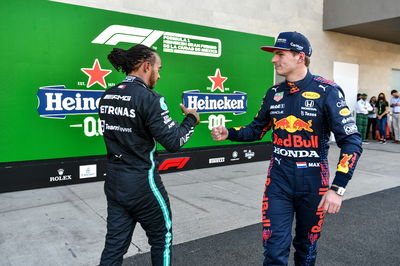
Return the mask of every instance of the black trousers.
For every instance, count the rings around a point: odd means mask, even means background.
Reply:
[[[163,189],[157,189],[139,198],[125,202],[119,202],[107,197],[108,204],[107,231],[105,245],[101,258],[100,265],[122,265],[123,256],[127,251],[129,247],[134,229],[137,223],[140,223],[142,227],[145,231],[148,238],[148,242],[151,247],[151,257],[153,266],[165,266],[170,265],[171,259],[171,252],[170,248],[172,244],[172,224],[170,206],[167,192]]]
[[[372,139],[375,140],[376,138],[377,119],[378,118],[368,118],[368,122],[366,132],[366,139],[368,139],[370,130],[371,130],[371,125],[372,127]]]

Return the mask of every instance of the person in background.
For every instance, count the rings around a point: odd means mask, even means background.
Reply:
[[[390,107],[392,107],[392,125],[394,136],[394,142],[400,144],[400,96],[398,91],[396,90],[392,90],[391,93],[392,97],[390,103]]]
[[[370,130],[372,131],[371,134],[371,139],[375,140],[376,139],[376,135],[377,117],[377,101],[376,96],[372,96],[369,102],[373,109],[372,111],[369,111],[368,116],[368,121],[366,133],[366,139],[368,139]]]
[[[357,103],[361,98],[362,93],[357,93],[356,103],[357,105]],[[352,116],[355,117],[356,117],[356,110],[355,108],[352,112]]]
[[[389,106],[384,93],[382,92],[378,95],[377,112],[377,122],[379,130],[380,138],[380,143],[385,144],[386,144],[386,135],[387,115],[390,113]]]
[[[368,113],[373,110],[373,108],[367,100],[367,95],[368,94],[365,93],[361,94],[361,98],[357,101],[355,112],[356,110],[356,124],[359,131],[362,137],[363,144],[370,144],[364,140],[366,140],[367,133],[368,117]]]

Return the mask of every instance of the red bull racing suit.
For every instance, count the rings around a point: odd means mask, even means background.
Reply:
[[[196,117],[189,113],[180,125],[169,116],[169,111],[163,97],[149,88],[140,78],[129,76],[122,83],[107,90],[100,100],[99,111],[105,143],[107,148],[107,174],[104,187],[108,205],[107,228],[105,247],[102,254],[100,265],[122,265],[123,256],[128,249],[136,223],[139,222],[149,238],[153,265],[170,265],[171,257],[170,247],[172,242],[172,227],[171,214],[168,196],[157,169],[156,156],[156,141],[160,143],[170,152],[178,151],[188,140],[192,134],[196,123]]]
[[[315,265],[317,247],[316,242],[320,235],[324,217],[323,209],[318,209],[318,205],[322,197],[329,189],[329,170],[327,158],[328,153],[330,132],[333,132],[337,143],[341,150],[337,171],[332,183],[340,187],[345,187],[352,176],[354,169],[362,151],[361,145],[362,141],[354,120],[346,104],[342,89],[333,83],[308,72],[303,80],[296,82],[283,82],[274,86],[268,90],[263,100],[261,108],[251,124],[245,127],[228,129],[229,133],[228,139],[235,141],[249,141],[260,140],[268,130],[272,129],[273,149],[263,197],[262,214],[264,254],[265,258],[264,265],[287,265],[291,241],[291,231],[294,214],[296,219],[296,233],[293,243],[296,250],[295,255],[295,265]]]

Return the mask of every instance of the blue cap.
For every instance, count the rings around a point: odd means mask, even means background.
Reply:
[[[261,47],[261,49],[268,52],[272,52],[277,49],[284,50],[289,50],[297,52],[304,52],[306,56],[311,56],[312,52],[312,50],[311,45],[309,41],[305,36],[300,33],[296,32],[283,32],[279,34],[278,38],[277,38],[274,46],[265,46]]]

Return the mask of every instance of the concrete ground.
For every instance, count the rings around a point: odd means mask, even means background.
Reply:
[[[346,200],[340,211],[340,215],[329,215],[325,216],[321,237],[318,241],[318,252],[316,266],[341,266],[345,265],[358,266],[375,266],[379,265],[400,266],[400,254],[398,250],[400,246],[400,227],[399,223],[400,217],[400,209],[387,207],[400,200],[400,186]],[[172,246],[172,265],[177,266],[261,266],[264,259],[262,241],[262,224],[258,223],[218,234],[179,244]],[[122,266],[151,266],[151,257],[149,252],[136,255],[125,259]],[[295,249],[291,247],[289,256],[288,265],[293,266]],[[291,236],[295,235],[294,229]]]
[[[106,230],[106,202],[103,190],[103,182],[83,184],[0,194],[0,265],[97,265],[103,247]],[[163,175],[163,180],[170,197],[173,218],[174,234],[174,245],[259,223],[261,218],[261,202],[268,162],[252,163],[180,172]],[[348,199],[399,186],[400,178],[398,171],[400,163],[400,145],[391,143],[385,145],[372,142],[364,147],[364,151],[352,180],[348,186],[345,199]],[[146,236],[138,225],[133,237],[131,246],[125,257],[149,251]],[[339,151],[335,145],[331,145],[329,158],[332,175],[336,167]]]

